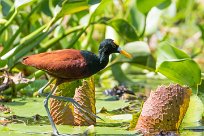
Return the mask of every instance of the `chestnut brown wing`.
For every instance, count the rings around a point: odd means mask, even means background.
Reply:
[[[23,60],[23,64],[35,67],[38,69],[40,69],[46,71],[50,74],[54,76],[59,78],[72,79],[78,79],[90,76],[90,73],[88,68],[87,63],[83,56],[81,54],[79,50],[69,49],[63,49],[65,50],[61,50],[43,53],[38,54],[29,56],[24,58]]]

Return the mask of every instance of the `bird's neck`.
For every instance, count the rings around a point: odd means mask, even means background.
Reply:
[[[106,54],[103,50],[99,50],[99,55],[98,55],[100,66],[101,69],[105,68],[107,65],[109,61],[109,54]]]

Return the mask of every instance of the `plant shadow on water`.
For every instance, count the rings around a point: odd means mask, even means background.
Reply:
[[[100,127],[125,127],[126,125],[126,127],[130,124],[128,122],[114,123],[107,122],[109,123],[98,122],[100,123],[96,123],[98,124],[95,126]]]
[[[23,102],[17,101],[12,101],[14,102],[6,103],[6,105],[11,106],[21,106],[26,104],[26,102],[21,101]]]
[[[183,123],[181,127],[181,130],[179,132],[180,135],[183,136],[203,136],[204,134],[204,123],[203,121],[201,122],[187,123]]]
[[[6,117],[5,118],[5,119],[10,121],[12,123],[16,123],[14,124],[18,123],[22,123],[28,126],[35,125],[49,125],[49,121],[47,117],[48,116],[42,116],[38,114],[35,115],[31,117],[25,117],[21,116],[13,115]]]

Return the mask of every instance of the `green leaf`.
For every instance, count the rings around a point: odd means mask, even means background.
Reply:
[[[43,11],[41,12],[48,16],[52,17],[51,6],[51,4],[49,4],[50,0],[43,0],[41,4],[40,5],[40,11]]]
[[[122,70],[121,67],[121,65],[119,64],[115,64],[111,66],[112,73],[114,78],[120,83],[118,84],[126,84],[132,82],[125,74]]]
[[[28,21],[30,17],[38,8],[41,3],[40,1],[31,11],[32,12],[28,12],[30,13],[25,17],[23,21],[17,30],[7,41],[5,45],[5,47],[1,53],[0,51],[0,55],[2,55],[9,51],[13,45],[13,41],[14,42],[16,38],[28,22]],[[17,15],[18,13],[17,9],[16,8],[13,14],[9,19],[7,23],[5,24],[3,28],[0,29],[0,36],[1,34],[5,29],[6,31],[6,28],[10,25]]]
[[[128,121],[128,122],[132,120],[132,114],[121,114],[117,115],[114,115],[106,118],[110,118],[112,120],[119,121],[123,122]]]
[[[73,2],[75,1],[71,2],[67,2],[63,4],[61,9],[59,13],[57,14],[57,18],[59,18],[65,15],[72,14],[80,11],[85,10],[89,8],[89,6],[87,2],[83,0],[79,1],[77,1]]]
[[[157,8],[161,9],[165,9],[166,8],[171,4],[171,0],[167,0],[157,6]]]
[[[161,18],[163,11],[158,9],[159,8],[153,8],[148,14],[146,18],[146,22],[145,35],[151,35],[155,33],[156,33],[157,30],[158,32],[158,28],[160,25]]]
[[[130,25],[126,20],[122,19],[113,19],[115,20],[110,20],[108,23],[108,25],[114,28],[115,30],[120,36],[124,38],[128,41],[134,41],[138,40],[138,37],[135,31],[133,26]]]
[[[157,32],[155,31],[158,31],[160,25],[161,25],[160,23],[162,19],[162,15],[164,14],[164,10],[161,9],[164,9],[170,5],[171,4],[171,0],[167,0],[157,6],[157,8],[153,8],[149,13],[148,11],[148,14],[146,18],[146,22],[145,35],[151,35],[155,33]]]
[[[0,19],[0,25],[3,24],[7,23],[7,20],[5,19]]]
[[[88,4],[91,5],[93,5],[101,2],[101,0],[88,0]],[[102,0],[102,2],[103,2],[103,1]]]
[[[151,54],[151,52],[147,43],[145,42],[139,41],[135,41],[137,42],[131,42],[126,44],[126,45],[122,48],[133,56],[134,57],[130,60],[129,58],[123,57],[125,60],[129,60],[129,62],[140,67],[150,70],[155,70],[156,65],[156,61],[155,60]],[[120,56],[122,57],[121,54]]]
[[[181,60],[177,60],[165,61],[158,66],[160,67],[157,67],[157,72],[159,72],[175,82],[176,82],[183,85],[187,85],[191,87],[195,87],[200,83],[201,79],[201,71],[197,63],[194,61],[190,59],[179,59]]]
[[[201,136],[203,131],[204,131],[204,126],[198,126],[201,124],[198,122],[195,122],[198,124],[196,127],[194,124],[196,123],[194,122],[193,125],[194,127],[186,127],[182,129],[185,130],[189,130],[191,131],[187,131],[187,134],[184,130],[183,132],[185,135],[190,136],[198,134],[198,132],[201,132]],[[183,133],[179,134],[182,135],[182,134]]]
[[[181,50],[180,50],[177,48],[172,46],[167,42],[165,41],[161,43],[160,42],[159,47],[157,53],[158,54],[157,57],[157,62],[156,66],[158,67],[159,65],[165,61],[172,60],[180,59],[184,59],[186,58],[190,59],[190,58],[186,53]]]
[[[144,14],[141,13],[138,9],[136,3],[136,1],[131,1],[129,9],[128,19],[128,23],[129,21],[135,28],[138,33],[142,33],[143,30],[145,25],[145,18]]]
[[[201,100],[197,95],[192,95],[194,96],[191,96],[190,100],[189,107],[183,121],[184,123],[188,123],[199,122],[201,119],[202,121],[202,115],[204,111],[204,106]]]
[[[198,95],[202,97],[204,96],[204,79],[202,77],[201,83],[198,87]],[[203,102],[204,102],[204,101],[203,100]]]
[[[44,48],[41,48],[37,51],[40,52],[45,52],[45,51],[53,46],[62,39],[68,35],[73,34],[71,33],[75,33],[79,31],[84,31],[84,30],[83,26],[75,26],[77,27],[73,27],[69,29],[64,33],[60,35],[58,33],[57,37],[55,37],[49,40],[44,44],[42,44],[42,47]],[[71,39],[76,41],[79,36],[78,37],[76,36],[73,38]],[[68,44],[71,45],[71,43]],[[67,47],[67,44],[66,45]]]
[[[43,74],[44,76],[45,72],[41,70],[39,70],[37,71],[28,77],[28,79],[29,79],[36,78],[34,79],[40,78]],[[15,90],[19,90],[27,86],[29,84],[22,83],[18,83],[20,84],[16,84],[15,88],[17,89]],[[7,92],[12,92],[13,88],[9,87],[11,88],[9,88],[6,90],[4,91]]]
[[[200,30],[202,35],[201,36],[203,41],[204,39],[204,24],[198,24],[198,26]]]
[[[2,60],[5,60],[10,58],[17,54],[19,52],[23,50],[21,49],[23,48],[24,50],[23,51],[27,51],[25,49],[26,48],[30,47],[33,41],[40,37],[40,35],[44,34],[40,32],[45,28],[45,25],[41,27],[36,30],[25,37],[21,39],[19,44],[7,52],[2,56],[1,57]],[[28,46],[26,45],[30,44],[30,46]],[[3,52],[5,50],[4,48]]]
[[[137,6],[140,11],[144,14],[147,15],[147,14],[151,9],[151,8],[160,4],[163,2],[167,1],[165,0],[152,0],[154,1],[150,0],[137,0]]]
[[[37,0],[15,0],[15,1],[14,5],[16,9],[21,8],[29,4],[31,4]]]
[[[85,10],[89,8],[89,5],[87,1],[81,0],[73,1],[69,1],[65,0],[67,1],[62,2],[64,3],[60,3],[55,7],[54,11],[55,9],[54,14],[54,18],[52,18],[52,19],[49,23],[45,30],[48,30],[51,25],[55,23],[58,19],[66,15],[75,13],[80,11]]]
[[[197,86],[201,81],[201,71],[197,63],[190,58],[187,54],[180,50],[170,45],[165,42],[162,42],[158,49],[158,56],[157,60],[156,71],[159,72],[168,78],[178,83],[183,85],[187,85],[195,89]]]
[[[47,83],[47,80],[41,79],[37,80],[36,80],[31,83],[27,86],[21,89],[20,91],[23,95],[32,96],[34,95],[32,94],[36,91],[37,91]]]
[[[22,50],[16,53],[14,57],[13,55],[13,60],[11,61],[15,62],[19,61],[18,60],[24,56],[30,51],[37,46],[39,46],[40,43],[54,30],[56,26],[54,27],[48,31],[43,33],[41,33],[41,35],[37,38],[32,41],[29,46],[24,47],[24,50]],[[19,44],[18,48],[20,46]]]
[[[190,15],[191,15],[195,5],[195,0],[178,0],[180,1],[176,2],[177,12],[178,17],[179,15],[179,20],[186,19],[186,21],[187,21]]]
[[[0,3],[0,4],[2,8],[3,17],[4,16],[8,16],[10,11],[13,4],[10,0],[1,0]]]
[[[6,66],[7,62],[7,60],[1,60],[0,58],[0,68],[4,68],[2,67]]]
[[[90,23],[95,21],[95,17],[98,15],[102,14],[106,8],[106,7],[112,3],[114,2],[110,0],[103,0],[100,4],[92,14],[90,18],[89,24]]]

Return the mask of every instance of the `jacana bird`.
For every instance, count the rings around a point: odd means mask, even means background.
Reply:
[[[56,78],[56,83],[49,94],[47,96],[44,102],[44,106],[48,115],[48,117],[52,127],[54,136],[55,135],[59,135],[58,131],[56,127],[50,114],[50,112],[48,106],[48,102],[49,98],[54,98],[60,100],[72,102],[74,106],[75,106],[83,110],[78,103],[71,98],[67,97],[57,96],[52,95],[56,89],[58,85],[64,82],[70,82],[76,80],[85,78],[90,76],[98,72],[106,67],[109,61],[109,55],[113,53],[120,53],[124,55],[129,58],[131,58],[130,54],[123,50],[116,44],[114,42],[112,39],[105,39],[100,43],[99,50],[99,54],[97,55],[91,52],[83,50],[67,49],[59,50],[43,53],[33,55],[23,58],[23,59],[22,63],[29,66],[32,66],[38,69],[46,71],[49,74],[55,78]],[[43,90],[54,80],[52,79],[43,87],[39,90],[39,93],[43,93]]]

